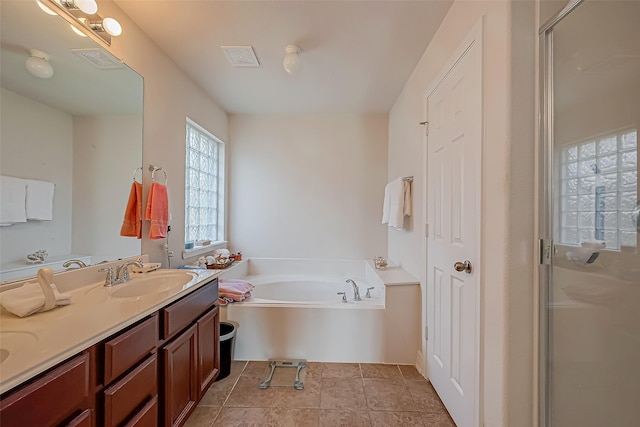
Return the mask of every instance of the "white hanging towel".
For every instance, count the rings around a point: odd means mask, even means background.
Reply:
[[[403,227],[404,217],[412,215],[412,204],[411,183],[402,179],[404,178],[400,177],[386,184],[384,198],[382,224],[388,223],[390,227],[400,229]]]
[[[26,216],[28,220],[53,220],[53,200],[55,185],[50,182],[35,180],[26,180]]]
[[[7,226],[16,223],[22,223],[26,222],[25,202],[26,183],[24,179],[6,176],[0,176],[0,226]]]

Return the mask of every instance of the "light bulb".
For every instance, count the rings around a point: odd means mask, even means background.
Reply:
[[[33,76],[44,79],[47,79],[53,76],[54,72],[53,68],[49,62],[49,55],[45,53],[34,49],[29,50],[31,56],[28,58],[25,64],[26,68]]]
[[[74,2],[75,6],[83,12],[89,15],[97,14],[98,6],[95,0],[74,0]]]
[[[72,24],[70,24],[70,26],[73,32],[82,37],[87,37],[87,35],[81,31],[76,27]]]
[[[36,2],[39,8],[44,12],[48,14],[54,16],[58,14],[45,5],[39,0],[36,0]]]
[[[283,60],[283,67],[286,72],[291,75],[295,74],[300,71],[302,67],[302,63],[300,59],[299,54],[301,50],[298,46],[294,45],[288,45],[285,50],[286,54]]]
[[[103,19],[102,24],[103,27],[106,32],[112,36],[119,36],[122,32],[122,30],[121,26],[117,20],[113,18],[108,17]]]

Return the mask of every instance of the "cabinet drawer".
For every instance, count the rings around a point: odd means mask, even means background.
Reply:
[[[0,425],[4,427],[19,426],[51,426],[63,423],[73,416],[78,415],[89,406],[89,357],[88,353],[83,353],[51,371],[29,385],[0,400]]]
[[[104,409],[105,427],[107,427],[119,425],[128,418],[143,404],[157,394],[157,355],[153,354],[139,366],[115,384],[104,391]]]
[[[158,427],[158,398],[156,394],[124,427]]]
[[[92,409],[87,409],[67,424],[67,427],[92,427],[92,418],[91,420],[92,413]]]
[[[106,385],[128,370],[134,365],[156,349],[158,337],[158,333],[159,327],[157,314],[153,316],[125,332],[106,342],[104,349],[105,353],[104,370],[104,384]]]
[[[217,303],[218,297],[218,283],[216,278],[213,281],[160,311],[162,318],[162,336],[164,340],[168,339],[194,322],[198,317]]]

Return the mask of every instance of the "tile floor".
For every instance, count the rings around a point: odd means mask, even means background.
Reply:
[[[403,426],[446,427],[456,427],[428,380],[424,379],[413,366],[375,364],[309,363],[306,373],[304,390],[296,390],[292,387],[295,368],[277,368],[270,388],[259,390],[258,385],[265,375],[268,362],[249,362],[233,361],[230,376],[213,384],[187,422],[186,427],[285,426],[358,427],[362,426],[383,427]]]

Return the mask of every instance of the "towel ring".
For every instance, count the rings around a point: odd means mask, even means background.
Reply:
[[[165,180],[164,181],[164,185],[166,185],[168,180],[168,176],[166,172],[161,168],[154,168],[152,172],[152,181],[158,182],[155,178],[155,174],[158,170],[159,171],[163,172]]]
[[[139,170],[141,172],[140,177],[141,175],[140,183],[142,183],[142,171],[142,167],[139,167],[135,169],[133,173],[133,180],[134,182],[138,182],[136,179],[136,175]]]

